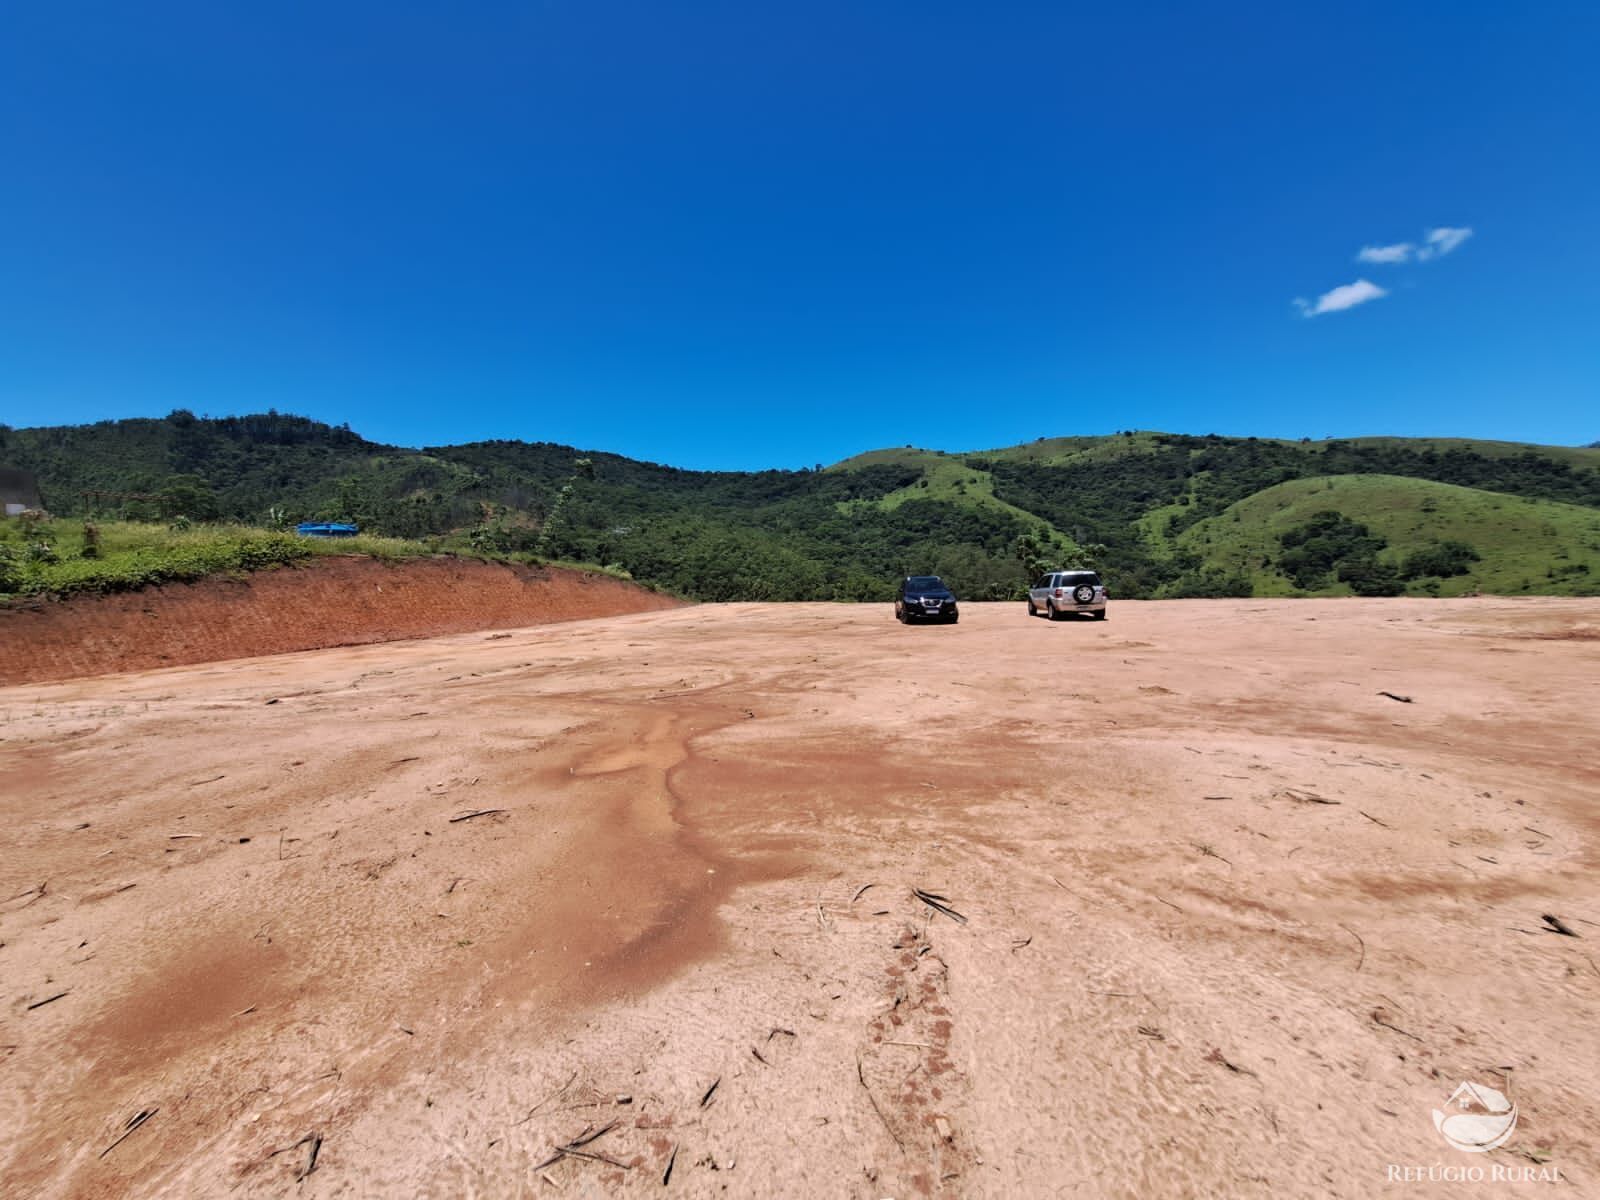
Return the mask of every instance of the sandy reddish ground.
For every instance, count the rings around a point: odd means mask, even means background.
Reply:
[[[904,629],[881,606],[713,606],[0,690],[0,984],[0,1193],[8,1197],[148,1195],[457,1196],[581,1195],[1146,1196],[1600,1195],[1600,766],[1600,601],[1120,602],[1106,623],[1029,621],[1018,606],[970,605],[959,627]],[[1451,1150],[1429,1117],[1464,1079],[1504,1089],[1521,1107],[1513,1139],[1487,1156]],[[1397,1167],[1560,1172],[1560,1184],[1391,1183]],[[913,887],[944,895],[960,922],[913,897]],[[1548,912],[1581,936],[1545,931]]]

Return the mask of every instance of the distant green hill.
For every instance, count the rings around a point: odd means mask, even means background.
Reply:
[[[1323,511],[1334,511],[1363,524],[1388,542],[1377,558],[1400,567],[1414,553],[1452,540],[1469,546],[1480,556],[1463,574],[1444,578],[1420,577],[1407,582],[1409,593],[1455,595],[1481,591],[1497,593],[1600,594],[1600,509],[1517,497],[1422,480],[1382,475],[1347,475],[1287,482],[1261,491],[1188,528],[1176,539],[1178,547],[1199,557],[1204,568],[1249,577],[1256,595],[1303,595],[1276,566],[1285,553],[1280,537]],[[1331,580],[1314,594],[1349,594],[1350,585]]]
[[[966,454],[902,447],[871,451],[818,471],[697,472],[549,443],[501,441],[411,449],[370,442],[351,430],[280,413],[208,420],[180,410],[164,418],[0,431],[0,462],[36,473],[46,507],[59,516],[106,519],[228,521],[278,529],[307,518],[355,520],[375,534],[415,539],[432,546],[605,564],[684,595],[705,599],[884,599],[901,573],[939,572],[970,598],[1015,596],[1034,569],[1092,561],[1121,596],[1211,594],[1248,588],[1275,594],[1293,585],[1269,565],[1281,507],[1294,528],[1301,495],[1315,495],[1328,477],[1387,477],[1386,491],[1338,483],[1327,497],[1390,540],[1375,570],[1432,539],[1468,542],[1478,556],[1467,576],[1405,580],[1407,589],[1579,592],[1595,588],[1578,568],[1590,560],[1570,514],[1600,511],[1600,449],[1449,439],[1368,438],[1312,442],[1132,431],[1104,436],[1062,437]],[[1425,492],[1434,506],[1416,531],[1394,523]],[[1550,511],[1557,535],[1538,533],[1524,510]],[[1337,579],[1313,590],[1339,591]]]

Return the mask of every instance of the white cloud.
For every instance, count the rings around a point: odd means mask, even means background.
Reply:
[[[1357,261],[1378,264],[1390,264],[1408,262],[1416,249],[1415,245],[1409,241],[1396,244],[1383,246],[1365,246],[1358,252]]]
[[[1418,243],[1409,241],[1382,245],[1363,245],[1356,255],[1357,262],[1377,265],[1392,265],[1413,262],[1422,263],[1451,253],[1473,236],[1473,228],[1441,226],[1427,229]],[[1308,318],[1348,309],[1388,295],[1388,290],[1362,278],[1352,283],[1333,288],[1319,296],[1314,302],[1303,298],[1296,298],[1291,302],[1301,315]]]
[[[1422,261],[1449,254],[1474,234],[1470,227],[1438,227],[1427,231],[1424,246],[1416,252],[1418,260]]]
[[[1471,227],[1437,227],[1426,231],[1421,244],[1406,242],[1376,246],[1371,245],[1363,246],[1355,258],[1359,262],[1389,265],[1413,261],[1424,262],[1450,253],[1473,235]]]
[[[1293,303],[1303,316],[1308,318],[1348,309],[1388,295],[1388,291],[1363,278],[1352,283],[1336,287],[1318,297],[1314,303],[1298,297]]]

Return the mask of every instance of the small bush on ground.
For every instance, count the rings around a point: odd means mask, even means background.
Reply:
[[[1229,572],[1214,568],[1206,568],[1187,573],[1179,578],[1171,587],[1168,594],[1173,598],[1249,598],[1254,594],[1253,585],[1249,577],[1240,571]]]
[[[1409,580],[1431,577],[1446,578],[1468,574],[1473,563],[1481,560],[1481,556],[1470,544],[1457,540],[1445,540],[1422,548],[1407,556],[1401,569],[1402,578]]]
[[[1340,564],[1337,573],[1338,580],[1348,584],[1357,596],[1394,596],[1404,594],[1405,586],[1401,579],[1400,568],[1372,557],[1347,560]]]
[[[1337,572],[1344,583],[1366,579],[1372,572],[1377,553],[1387,545],[1386,539],[1373,533],[1367,526],[1332,509],[1316,513],[1305,523],[1286,531],[1278,538],[1285,551],[1278,560],[1278,569],[1299,588],[1312,591],[1327,583],[1329,576]]]

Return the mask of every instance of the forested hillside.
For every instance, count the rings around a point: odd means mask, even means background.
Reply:
[[[820,471],[695,472],[549,443],[502,441],[411,449],[371,443],[351,430],[278,413],[212,420],[179,410],[165,418],[0,431],[0,462],[36,472],[45,504],[56,516],[177,522],[233,521],[280,529],[307,518],[355,520],[369,532],[497,553],[600,563],[699,599],[882,599],[907,572],[942,574],[968,598],[1015,596],[1032,572],[1058,564],[1098,566],[1119,596],[1497,591],[1583,593],[1600,591],[1600,474],[1600,450],[1453,439],[1302,442],[1141,432],[1055,439],[966,455],[906,448],[868,453]],[[1309,522],[1312,549],[1344,537],[1362,553],[1317,572],[1281,540]],[[1415,508],[1420,519],[1398,522],[1390,515]]]

